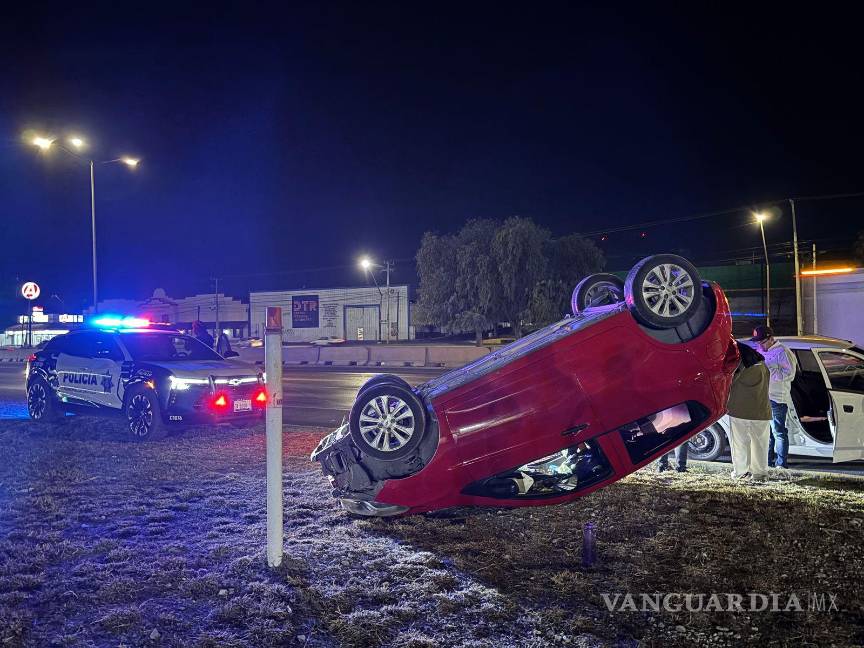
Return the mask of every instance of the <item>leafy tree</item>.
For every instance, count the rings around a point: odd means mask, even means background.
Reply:
[[[496,265],[491,256],[491,244],[497,225],[494,220],[471,220],[454,236],[440,236],[429,232],[424,235],[417,257],[417,268],[420,281],[418,302],[414,317],[418,322],[434,325],[449,333],[473,332],[479,345],[483,330],[494,326],[498,282]]]
[[[532,220],[518,217],[511,217],[506,220],[496,232],[492,244],[492,255],[496,262],[500,283],[500,310],[496,308],[503,319],[511,322],[516,337],[521,336],[522,320],[530,317],[530,301],[536,284],[543,279],[548,265],[544,253],[544,249],[550,237],[549,231],[536,225]]]
[[[601,271],[605,264],[602,251],[589,239],[575,234],[549,240],[545,251],[549,262],[547,278],[537,284],[532,292],[531,305],[531,318],[534,323],[543,324],[555,321],[571,310],[570,302],[573,290],[578,282],[587,275]]]
[[[419,298],[414,313],[415,322],[437,326],[447,333],[473,332],[479,345],[483,332],[506,320],[512,324],[515,336],[520,336],[524,321],[543,324],[560,319],[570,308],[570,297],[575,284],[588,274],[601,270],[604,263],[602,253],[591,241],[574,234],[553,240],[549,232],[529,219],[513,217],[503,222],[491,220],[470,220],[454,235],[425,234],[416,258],[419,280]]]

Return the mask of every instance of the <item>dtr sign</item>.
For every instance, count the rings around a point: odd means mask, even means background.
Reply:
[[[319,296],[317,295],[298,295],[292,296],[292,328],[319,328]]]

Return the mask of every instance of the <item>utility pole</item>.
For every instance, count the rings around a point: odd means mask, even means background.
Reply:
[[[386,283],[387,296],[386,303],[387,312],[386,323],[387,328],[386,343],[389,344],[391,339],[390,308],[390,274],[392,262],[390,261],[385,261]]]
[[[770,302],[770,264],[768,255],[763,222],[765,216],[758,218],[763,245],[764,256],[765,260],[766,278],[766,325],[770,328],[770,311],[771,307]]]
[[[793,199],[788,199],[791,207],[793,230],[794,270],[795,276],[796,314],[796,328],[798,337],[803,335],[803,322],[802,301],[800,271],[798,244],[798,238],[796,218],[795,203]]]
[[[95,187],[94,162],[91,158],[89,162],[91,197],[91,220],[92,242],[93,285],[93,305],[94,313],[98,313],[97,266],[96,230],[95,209]]]
[[[812,275],[813,285],[813,334],[818,336],[818,319],[817,296],[817,275]],[[815,273],[816,267],[816,246],[814,242],[812,245],[812,268]]]
[[[218,278],[219,277],[214,277],[213,279],[215,283],[215,334],[214,338],[218,340],[220,329],[219,306]]]

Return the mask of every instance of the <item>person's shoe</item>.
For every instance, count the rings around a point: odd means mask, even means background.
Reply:
[[[737,474],[733,471],[730,476],[734,479],[740,480],[749,478],[752,475],[748,472],[740,475]]]
[[[768,479],[766,475],[751,475],[750,480],[754,483],[765,483],[769,480]]]
[[[659,466],[658,464],[657,472],[660,473],[671,470],[671,469],[668,465],[664,465],[660,464]]]
[[[677,468],[674,470],[678,473],[685,473],[687,472],[687,468]]]

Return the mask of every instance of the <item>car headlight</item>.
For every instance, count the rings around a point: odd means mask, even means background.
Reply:
[[[210,383],[207,379],[193,378],[180,378],[173,376],[169,376],[170,389],[178,391],[184,391],[189,389],[193,385],[206,385]]]

